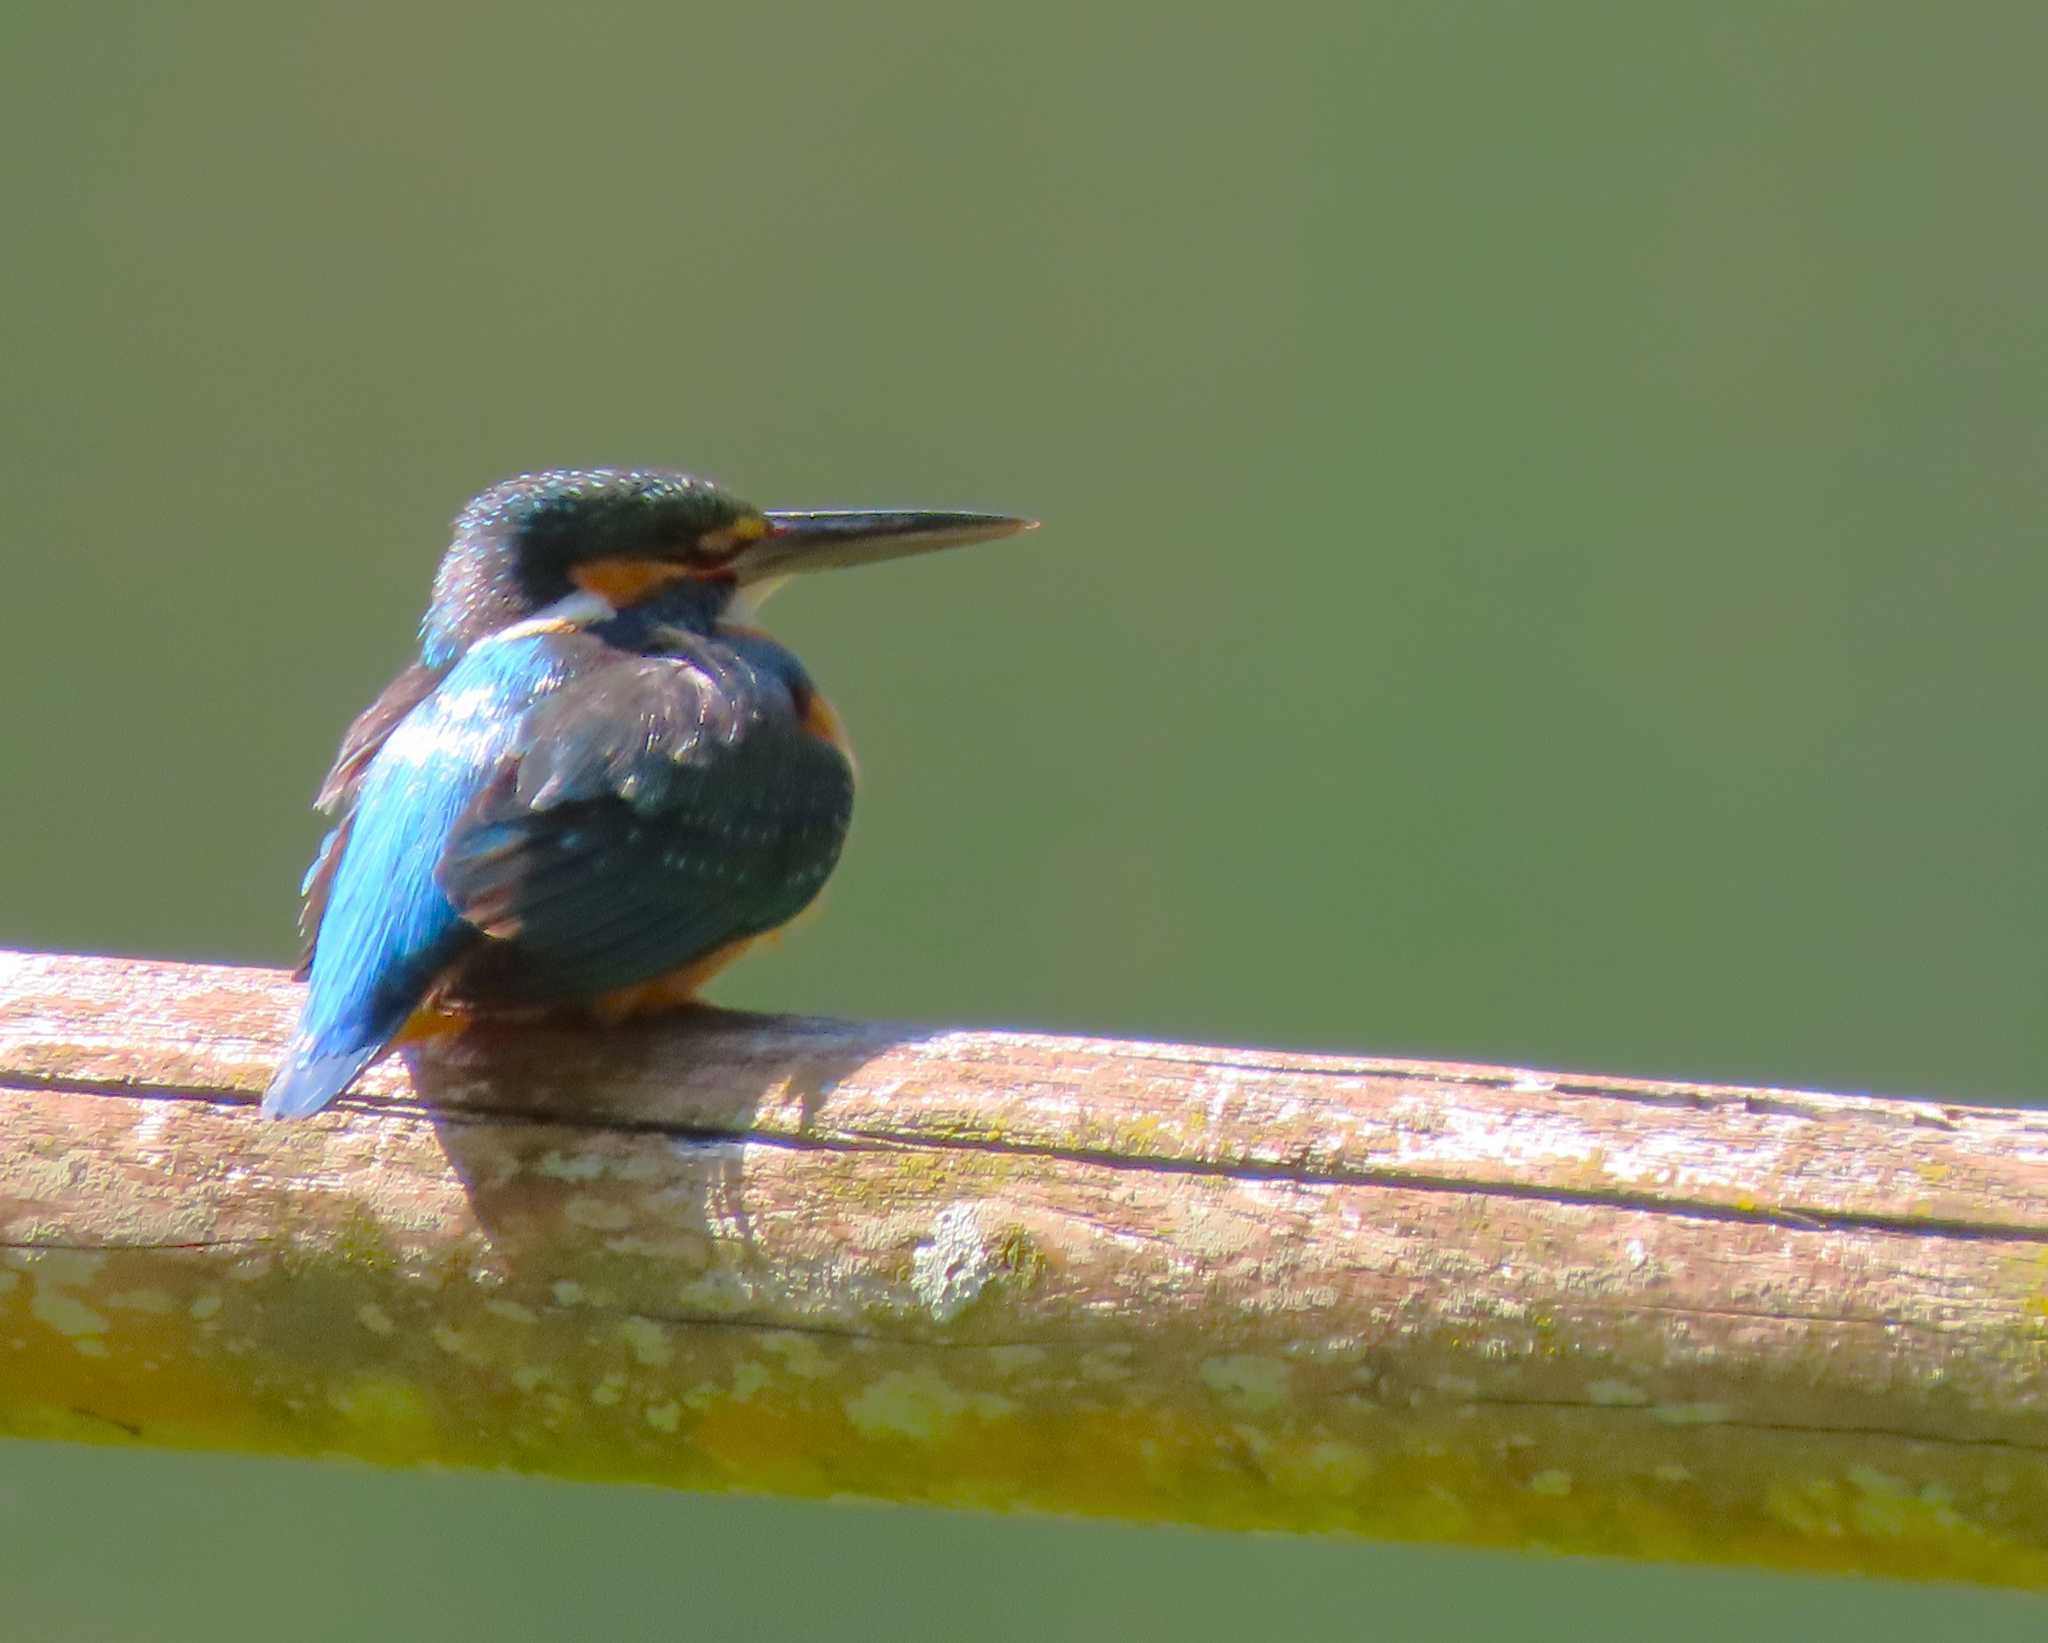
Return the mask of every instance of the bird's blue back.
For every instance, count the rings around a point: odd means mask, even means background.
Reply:
[[[566,666],[545,633],[514,629],[470,648],[435,690],[397,725],[367,767],[353,805],[322,853],[338,852],[308,967],[309,990],[292,1050],[263,1104],[271,1116],[299,1116],[323,1106],[383,1049],[463,942],[467,928],[434,878],[438,858],[456,823],[515,742],[524,712],[562,682]]]

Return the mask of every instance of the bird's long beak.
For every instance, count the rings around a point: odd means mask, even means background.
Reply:
[[[1010,536],[1037,528],[1037,520],[989,513],[912,510],[829,510],[825,511],[771,511],[765,514],[770,530],[735,554],[728,566],[742,585],[822,569],[857,566]]]

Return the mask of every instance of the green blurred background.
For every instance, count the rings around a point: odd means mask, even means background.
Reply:
[[[1025,542],[805,586],[770,610],[854,727],[866,777],[855,837],[822,916],[718,989],[734,1005],[1434,1055],[2003,1101],[2048,1096],[2042,519],[2048,516],[2047,6],[2020,4],[1275,4],[1208,19],[1169,4],[979,6],[888,0],[868,7],[16,7],[0,23],[7,335],[0,393],[8,642],[0,651],[0,943],[278,963],[292,951],[293,887],[318,832],[305,804],[345,722],[404,656],[449,514],[482,483],[532,465],[641,460],[697,467],[766,506],[913,502],[1026,509],[1048,524]],[[0,1448],[0,1592],[9,1636],[67,1639],[752,1637],[1597,1639],[1804,1636],[2039,1638],[2044,1611],[2022,1598],[1435,1552],[9,1445]]]

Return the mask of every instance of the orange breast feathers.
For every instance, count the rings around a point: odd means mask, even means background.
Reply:
[[[791,689],[801,728],[840,750],[851,764],[854,760],[853,748],[842,720],[822,693],[806,681]],[[775,642],[765,630],[736,623],[724,623],[723,631],[744,634]]]
[[[473,1009],[432,997],[416,1010],[392,1041],[394,1047],[421,1043],[466,1031],[478,1019],[501,1015],[507,1019],[533,1019],[577,1011],[607,1026],[638,1016],[661,1013],[691,1004],[707,983],[758,943],[777,934],[773,931],[732,941],[664,975],[592,998],[582,1004],[518,1008],[497,1012]]]
[[[813,688],[798,696],[799,722],[804,730],[838,748],[851,762],[853,755],[851,743],[842,720],[824,695]]]
[[[699,991],[716,975],[743,956],[762,937],[750,936],[731,942],[666,975],[598,997],[589,1004],[589,1011],[598,1021],[610,1025],[635,1016],[658,1013],[694,1002]]]

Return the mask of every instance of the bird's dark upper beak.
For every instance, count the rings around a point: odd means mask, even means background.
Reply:
[[[856,566],[1009,536],[1037,528],[1037,520],[990,513],[911,510],[767,511],[768,532],[741,549],[728,564],[738,581],[743,584],[821,569]]]

